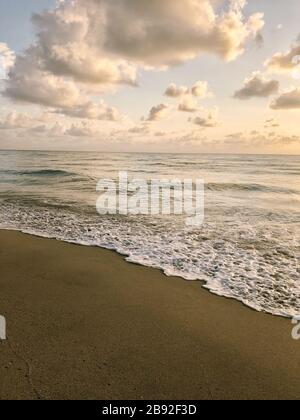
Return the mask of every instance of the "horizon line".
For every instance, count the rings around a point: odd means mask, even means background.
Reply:
[[[292,157],[293,156],[298,157],[300,154],[278,153],[242,153],[244,152],[239,153],[221,152],[164,152],[134,151],[115,151],[93,150],[68,150],[46,149],[1,149],[0,147],[0,152],[37,152],[42,153],[40,152],[49,153],[51,152],[56,153],[97,153],[120,154],[147,154],[151,155],[155,154],[170,155],[217,155],[240,156],[288,156]]]

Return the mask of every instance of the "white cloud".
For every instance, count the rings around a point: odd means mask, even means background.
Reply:
[[[150,129],[148,124],[141,124],[143,125],[131,127],[128,131],[128,133],[133,134],[139,135],[141,134],[145,134],[149,133]]]
[[[4,43],[0,42],[0,79],[2,79],[6,78],[8,72],[13,65],[15,61],[15,53],[10,49],[6,43]]]
[[[198,116],[194,118],[190,119],[190,122],[203,128],[214,128],[218,126],[219,125],[218,116],[218,110],[216,109],[211,109],[213,110],[203,111],[202,116]]]
[[[284,53],[279,52],[273,55],[270,59],[266,61],[265,65],[270,72],[277,73],[292,73],[295,71],[300,71],[300,36],[296,43],[294,43],[288,51]]]
[[[207,98],[208,97],[213,95],[208,91],[208,83],[205,81],[198,81],[193,85],[191,89],[191,93],[192,95],[201,99]]]
[[[58,110],[57,112],[66,115],[70,117],[85,119],[104,121],[118,121],[121,117],[119,112],[116,108],[107,106],[102,100],[99,104],[91,102],[84,103],[79,105],[72,108],[67,108]]]
[[[271,129],[279,128],[280,126],[280,125],[274,118],[270,118],[265,121],[265,123],[264,128],[268,129],[272,128]]]
[[[76,106],[79,93],[71,83],[78,82],[81,86],[88,86],[89,91],[109,88],[113,85],[126,84],[136,85],[136,72],[139,67],[161,67],[176,64],[196,57],[204,53],[213,53],[227,60],[233,60],[242,53],[249,38],[254,37],[263,25],[263,17],[260,13],[245,17],[243,13],[245,0],[220,0],[225,4],[229,3],[229,7],[217,9],[223,11],[218,13],[214,0],[113,0],[65,0],[58,3],[56,8],[34,15],[33,20],[37,37],[36,43],[23,54],[18,56],[7,83],[6,94],[14,99],[18,99],[47,106],[64,107]]]
[[[262,148],[268,148],[276,146],[283,147],[298,144],[300,143],[300,137],[295,135],[287,135],[275,132],[266,134],[256,130],[249,133],[235,133],[228,135],[224,141],[224,145],[228,147],[243,147],[244,149],[256,147],[259,151]]]
[[[242,88],[234,93],[234,97],[237,99],[245,100],[253,98],[265,98],[272,95],[278,93],[279,89],[279,82],[275,80],[270,80],[266,78],[259,72],[254,72],[251,77],[246,79]]]
[[[271,103],[271,108],[275,110],[279,110],[280,109],[285,110],[300,109],[300,88],[294,88],[292,89],[287,91],[283,93]]]
[[[136,68],[121,57],[113,56],[103,50],[106,36],[106,22],[108,18],[104,0],[67,0],[59,3],[56,9],[33,15],[33,21],[38,38],[36,46],[43,68],[58,76],[71,77],[76,81],[88,84],[105,85],[124,83],[125,84],[136,84]]]
[[[244,51],[245,45],[250,37],[255,37],[264,25],[262,14],[254,14],[247,18],[242,14],[246,2],[239,0],[222,1],[218,3],[229,4],[229,8],[218,13],[214,0],[151,0],[103,0],[101,4],[104,16],[106,17],[104,46],[105,50],[132,61],[151,66],[173,65],[194,58],[203,53],[213,53],[227,60],[233,60]]]
[[[37,138],[45,138],[45,139],[50,137],[51,139],[64,137],[66,133],[66,131],[62,124],[61,125],[58,121],[52,125],[49,125],[51,126],[45,124],[35,125],[27,130],[20,133],[19,132],[19,136],[23,138],[29,135],[30,135],[30,139],[33,136]]]
[[[31,116],[21,113],[14,112],[10,112],[1,120],[0,121],[0,129],[5,130],[11,130],[26,129],[31,128],[37,124],[46,122],[46,117],[43,113],[41,116],[35,117]]]
[[[178,110],[182,112],[187,112],[191,113],[195,112],[199,110],[198,101],[199,99],[203,99],[214,96],[209,92],[208,85],[207,81],[198,81],[190,88],[186,86],[178,86],[174,83],[170,84],[165,92],[165,96],[172,98],[178,98],[180,101],[178,106]]]
[[[169,85],[165,92],[165,96],[173,98],[178,98],[184,95],[189,93],[189,88],[185,86],[177,86],[177,85],[172,83],[172,84]]]
[[[163,131],[158,131],[154,133],[155,137],[158,137],[156,138],[161,137],[165,137],[167,134],[167,132]]]
[[[74,82],[56,76],[39,68],[39,58],[35,49],[30,48],[24,55],[18,55],[14,67],[10,70],[9,79],[6,84],[4,95],[14,100],[52,107],[71,108],[80,104],[81,100],[81,94],[79,89]]]
[[[165,92],[165,96],[173,98],[180,98],[186,95],[191,95],[200,99],[203,99],[212,96],[211,92],[208,91],[208,83],[205,81],[198,81],[190,88],[186,86],[177,86],[177,85],[173,83],[169,85]]]
[[[97,130],[96,130],[88,124],[86,123],[82,123],[78,125],[73,124],[68,130],[66,130],[65,134],[70,136],[73,137],[93,137],[98,134],[99,134]]]
[[[184,112],[188,112],[192,113],[197,111],[199,109],[198,105],[198,101],[196,100],[194,96],[190,95],[185,95],[181,100],[179,106],[178,105],[178,110]]]
[[[164,104],[159,104],[161,105],[154,106],[150,111],[147,121],[156,121],[161,120],[166,117],[170,108],[169,106]]]

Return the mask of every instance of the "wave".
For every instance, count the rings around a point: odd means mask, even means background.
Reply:
[[[277,187],[273,186],[269,186],[261,184],[254,184],[222,183],[206,183],[206,189],[210,191],[238,191],[255,192],[276,193],[299,194],[299,191],[295,190]]]
[[[298,272],[299,241],[297,226],[289,227],[283,223],[276,226],[275,231],[272,223],[266,229],[266,222],[247,225],[243,220],[235,217],[235,223],[216,223],[213,218],[201,230],[187,230],[184,226],[180,229],[180,221],[173,220],[152,219],[116,216],[100,217],[86,211],[78,213],[72,208],[58,208],[44,203],[44,207],[40,207],[0,202],[0,228],[18,230],[27,233],[82,245],[95,246],[114,250],[126,257],[127,261],[161,269],[167,275],[179,276],[187,280],[200,280],[207,289],[218,295],[238,300],[254,309],[285,317],[291,317],[300,312]]]
[[[19,172],[20,175],[33,176],[72,176],[76,175],[74,173],[62,170],[58,170],[46,169],[44,170],[39,170],[27,171]]]
[[[4,170],[0,171],[0,174],[5,175],[29,176],[37,176],[35,177],[42,176],[46,177],[65,176],[72,176],[76,175],[75,173],[62,170],[52,169],[44,169],[42,170],[24,170],[20,171],[14,170]]]

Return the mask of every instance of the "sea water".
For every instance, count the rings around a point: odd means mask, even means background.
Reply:
[[[2,151],[0,155],[0,228],[17,230],[37,235],[89,246],[97,246],[114,250],[125,256],[128,261],[161,269],[168,275],[175,275],[191,281],[201,281],[200,285],[219,295],[239,300],[251,308],[277,315],[291,317],[300,314],[300,156],[292,156],[147,154],[114,154],[94,152],[28,152]],[[129,177],[148,179],[203,179],[205,183],[205,223],[200,227],[186,227],[184,215],[99,215],[96,210],[96,204],[99,193],[95,190],[99,179],[117,179],[120,171],[127,171]]]

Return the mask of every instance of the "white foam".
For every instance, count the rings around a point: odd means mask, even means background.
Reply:
[[[0,229],[16,229],[28,233],[84,245],[97,246],[114,250],[125,256],[128,261],[161,269],[168,275],[179,276],[187,280],[202,280],[206,288],[218,295],[236,299],[256,310],[287,317],[299,315],[300,311],[299,248],[299,224],[288,224],[283,220],[267,224],[265,214],[256,223],[243,221],[232,223],[226,223],[223,218],[218,223],[215,216],[208,218],[205,226],[197,230],[187,229],[180,218],[112,217],[101,217],[95,214],[74,213],[45,207],[26,207],[15,204],[3,203],[0,210]]]

